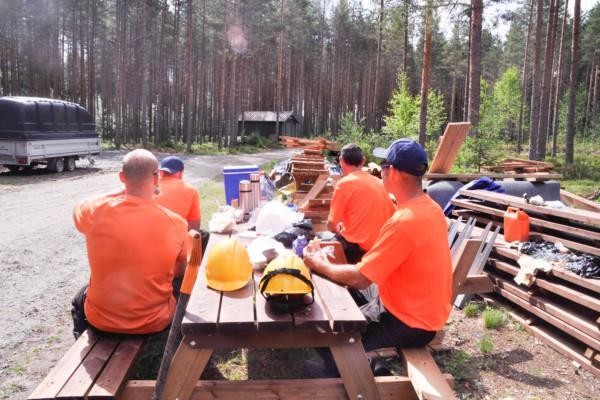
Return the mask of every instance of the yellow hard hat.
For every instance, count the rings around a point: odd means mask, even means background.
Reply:
[[[262,294],[276,311],[285,312],[290,312],[302,306],[310,304],[314,301],[314,289],[310,273],[308,269],[300,258],[292,254],[286,254],[278,256],[268,264],[259,283],[259,289]],[[304,296],[311,293],[311,299],[310,303],[305,302]]]
[[[231,291],[239,289],[245,286],[252,277],[252,268],[247,251],[243,244],[235,238],[229,238],[216,243],[208,255],[206,266],[206,277],[208,286],[214,289],[224,291]]]

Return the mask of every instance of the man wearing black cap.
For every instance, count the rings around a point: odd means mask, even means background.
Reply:
[[[356,265],[333,265],[315,242],[305,248],[305,264],[313,271],[350,288],[364,289],[373,283],[377,285],[382,308],[380,315],[369,323],[362,339],[366,351],[384,347],[410,348],[424,346],[434,338],[436,331],[442,329],[449,315],[452,286],[452,273],[451,260],[447,238],[447,224],[441,208],[422,190],[422,178],[427,168],[427,154],[420,144],[410,139],[399,139],[392,143],[388,149],[376,148],[372,154],[385,160],[381,163],[383,183],[387,191],[395,196],[397,209],[389,220],[384,224],[374,245]]]
[[[200,230],[201,215],[200,210],[200,203],[198,191],[194,187],[183,180],[183,176],[184,164],[182,159],[176,156],[168,156],[161,161],[160,165],[159,192],[154,198],[157,203],[178,214],[188,222],[188,229]]]

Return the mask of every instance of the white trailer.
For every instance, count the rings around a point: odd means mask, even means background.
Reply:
[[[100,153],[100,139],[95,130],[95,126],[88,112],[77,104],[58,100],[24,97],[0,97],[0,164],[14,171],[40,164],[45,164],[52,172],[72,171],[75,167],[75,161],[80,158],[87,157],[93,162],[92,156]]]

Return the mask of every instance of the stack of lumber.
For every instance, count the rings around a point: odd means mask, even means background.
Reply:
[[[496,241],[485,270],[493,283],[496,298],[511,304],[514,317],[523,324],[524,328],[548,345],[600,377],[600,279],[582,277],[562,267],[560,263],[551,262],[553,268],[548,272],[538,271],[532,285],[528,287],[515,283],[514,278],[522,266],[530,262],[532,258],[522,254],[501,237]],[[566,247],[598,256],[600,239],[600,213],[574,209],[553,209],[529,204],[517,197],[482,191],[460,191],[465,198],[453,201],[456,207],[455,215],[472,217],[482,224],[492,220],[501,225],[504,211],[508,206],[518,207],[529,213],[533,240],[536,236],[551,242],[560,242]]]
[[[512,172],[515,173],[524,173],[547,172],[552,172],[554,169],[554,164],[547,162],[516,158],[506,158],[505,160],[493,166],[485,166],[484,169],[490,171],[502,173]]]
[[[340,178],[339,176],[320,175],[317,179],[315,183],[307,193],[296,192],[294,196],[294,201],[300,211],[304,213],[305,218],[311,218],[313,225],[313,229],[315,232],[327,230],[327,220],[334,188],[335,184]]]
[[[296,191],[302,193],[307,193],[316,182],[317,178],[322,175],[329,175],[329,172],[325,165],[325,160],[323,155],[317,150],[305,149],[301,152],[296,154],[292,157],[288,166],[289,171],[293,176],[296,183]]]
[[[322,151],[327,150],[335,151],[339,151],[340,148],[337,142],[327,140],[321,137],[313,139],[285,136],[279,136],[279,142],[282,146],[287,147],[307,147],[311,149]]]

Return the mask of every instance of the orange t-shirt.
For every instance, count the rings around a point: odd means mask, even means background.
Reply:
[[[377,284],[381,300],[388,311],[410,327],[433,331],[440,330],[444,325],[451,311],[452,271],[451,258],[447,238],[447,225],[442,210],[429,196],[424,195],[399,205],[398,209],[383,227],[374,247],[363,256],[362,260],[357,266],[365,277]]]
[[[382,225],[394,214],[395,207],[381,180],[364,171],[358,170],[339,180],[334,189],[328,220],[337,226],[342,221],[344,228],[341,235],[349,242],[358,244],[364,250],[370,250],[377,238]]]
[[[104,331],[133,334],[153,333],[165,329],[170,323],[174,314],[176,302],[171,290],[177,261],[185,260],[186,254],[187,225],[181,217],[151,201],[128,195],[116,195],[88,200],[75,207],[73,215],[77,229],[85,235],[91,272],[85,307],[86,317],[93,326]]]
[[[169,176],[162,176],[159,181],[160,194],[155,197],[155,201],[161,205],[176,213],[188,221],[200,220],[200,203],[198,191],[192,186],[181,179]]]

